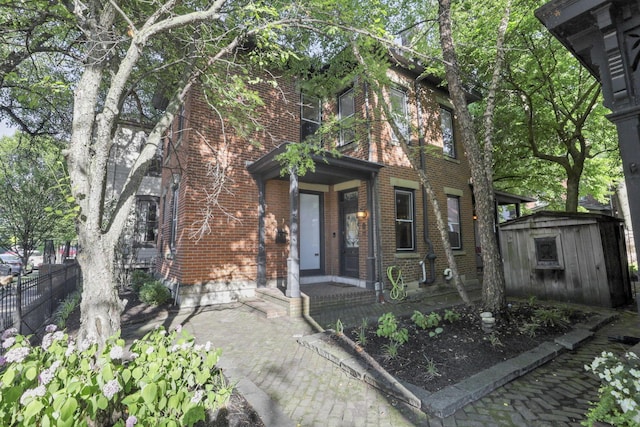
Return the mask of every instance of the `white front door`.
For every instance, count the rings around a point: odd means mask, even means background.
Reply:
[[[300,231],[299,235],[300,257],[300,270],[305,270],[309,273],[313,272],[321,273],[321,194],[300,193]]]

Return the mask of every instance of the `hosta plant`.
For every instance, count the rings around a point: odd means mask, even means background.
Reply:
[[[211,348],[211,344],[196,345],[192,336],[178,329],[168,332],[163,328],[158,328],[139,340],[134,341],[129,350],[125,350],[125,342],[117,336],[110,338],[101,350],[96,343],[77,343],[63,332],[50,324],[40,346],[32,346],[28,337],[16,334],[16,329],[6,330],[1,337],[4,355],[0,357],[0,425],[23,426],[165,426],[191,426],[205,418],[206,410],[216,408],[226,403],[232,390],[216,365],[221,351]]]

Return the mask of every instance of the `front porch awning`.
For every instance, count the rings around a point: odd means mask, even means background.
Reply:
[[[380,170],[384,166],[380,164],[347,156],[341,156],[337,157],[325,150],[323,155],[310,155],[315,164],[315,171],[308,171],[306,175],[299,177],[305,182],[316,184],[334,185],[346,181],[354,179],[368,180]],[[274,179],[288,179],[288,174],[282,175],[280,171],[284,168],[276,158],[277,156],[285,152],[289,143],[283,143],[246,167],[251,175],[263,181]]]

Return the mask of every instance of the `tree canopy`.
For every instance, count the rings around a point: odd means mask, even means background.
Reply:
[[[75,235],[73,225],[73,209],[68,198],[69,194],[68,181],[59,143],[49,138],[39,137],[37,144],[28,143],[30,139],[20,132],[13,137],[4,137],[0,139],[0,246],[11,250],[19,254],[25,264],[33,251],[42,247],[46,239],[70,240]]]

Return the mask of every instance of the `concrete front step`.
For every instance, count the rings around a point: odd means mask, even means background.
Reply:
[[[288,315],[287,308],[281,306],[264,300],[259,298],[251,298],[243,301],[244,304],[253,309],[265,315],[266,318],[270,318],[285,317]]]
[[[264,314],[268,318],[287,316],[292,317],[297,317],[301,315],[303,303],[301,298],[291,298],[286,296],[280,289],[274,288],[259,288],[255,290],[255,297],[242,301],[248,306]]]

